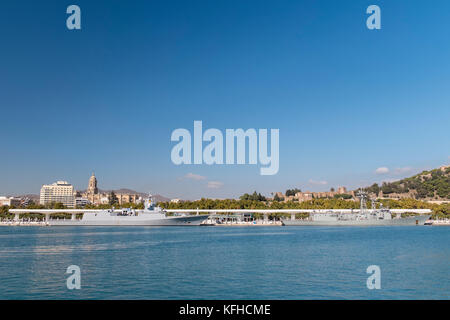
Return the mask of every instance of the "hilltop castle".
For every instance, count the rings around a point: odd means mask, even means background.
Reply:
[[[284,202],[291,201],[296,201],[300,202],[307,201],[314,199],[323,198],[332,198],[336,196],[343,195],[347,195],[349,199],[355,200],[357,198],[354,191],[349,191],[349,193],[345,187],[339,187],[337,191],[333,189],[328,192],[312,192],[308,191],[304,192],[298,192],[294,194],[296,195],[287,196],[281,192],[275,192],[273,195],[280,199],[283,199]]]

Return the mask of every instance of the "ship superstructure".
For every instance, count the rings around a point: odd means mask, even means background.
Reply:
[[[283,224],[287,226],[304,225],[335,225],[342,226],[347,225],[351,226],[364,225],[424,225],[431,215],[427,214],[421,214],[412,216],[402,217],[400,212],[394,215],[394,216],[389,208],[384,208],[382,204],[377,209],[375,200],[372,200],[372,209],[367,209],[367,193],[361,190],[357,194],[360,199],[360,209],[353,210],[328,210],[312,211],[307,219],[300,219],[282,220]]]
[[[125,208],[126,209],[91,210],[68,210],[62,209],[58,210],[22,209],[12,209],[11,212],[16,214],[29,212],[46,214],[46,223],[51,226],[194,226],[199,225],[208,218],[208,215],[202,215],[176,214],[170,215],[163,209],[157,206],[151,195],[149,197],[145,202],[144,210],[140,210]],[[72,213],[72,219],[50,219],[50,214],[55,213]],[[76,218],[77,213],[83,215],[81,219]]]

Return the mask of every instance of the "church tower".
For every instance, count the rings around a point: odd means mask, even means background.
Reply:
[[[93,172],[91,178],[90,176],[87,192],[87,194],[98,194],[97,181],[97,180],[94,173]]]

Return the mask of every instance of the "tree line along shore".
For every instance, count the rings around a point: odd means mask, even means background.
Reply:
[[[199,200],[191,201],[181,201],[177,203],[171,202],[159,202],[158,205],[165,209],[265,209],[358,209],[360,205],[358,201],[351,201],[339,198],[334,198],[314,199],[307,201],[300,202],[296,201],[287,201],[287,202],[272,200],[268,200],[256,192],[251,195],[246,194],[239,199],[211,199],[203,198]],[[379,208],[381,204],[386,208],[397,209],[432,209],[432,219],[450,219],[450,203],[436,204],[414,199],[402,199],[398,200],[388,199],[381,199],[376,202],[376,207]],[[66,209],[61,203],[55,203],[45,206],[31,203],[24,209]],[[118,204],[113,203],[98,205],[86,205],[84,209],[111,209],[112,207],[119,208]],[[14,207],[2,206],[0,209],[0,220],[11,219],[14,215],[7,211]],[[40,219],[44,216],[40,214],[25,213],[20,215],[21,218],[30,219]],[[127,203],[120,206],[124,208],[143,209],[143,204]],[[59,213],[57,214],[51,214],[52,218],[70,218],[70,214]],[[271,217],[291,216],[289,214],[276,213],[271,215]],[[253,216],[258,219],[261,214],[255,213],[254,212]],[[299,218],[307,216],[307,214],[298,214]]]

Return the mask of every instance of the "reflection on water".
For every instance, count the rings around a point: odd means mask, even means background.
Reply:
[[[161,227],[2,227],[0,231],[0,299],[396,299],[449,298],[450,284],[449,268],[450,260],[450,228],[438,227],[249,227],[242,228],[224,227]],[[382,290],[368,290],[366,286],[366,267],[373,264],[381,266]],[[81,267],[81,290],[66,289],[67,267],[73,264]]]

